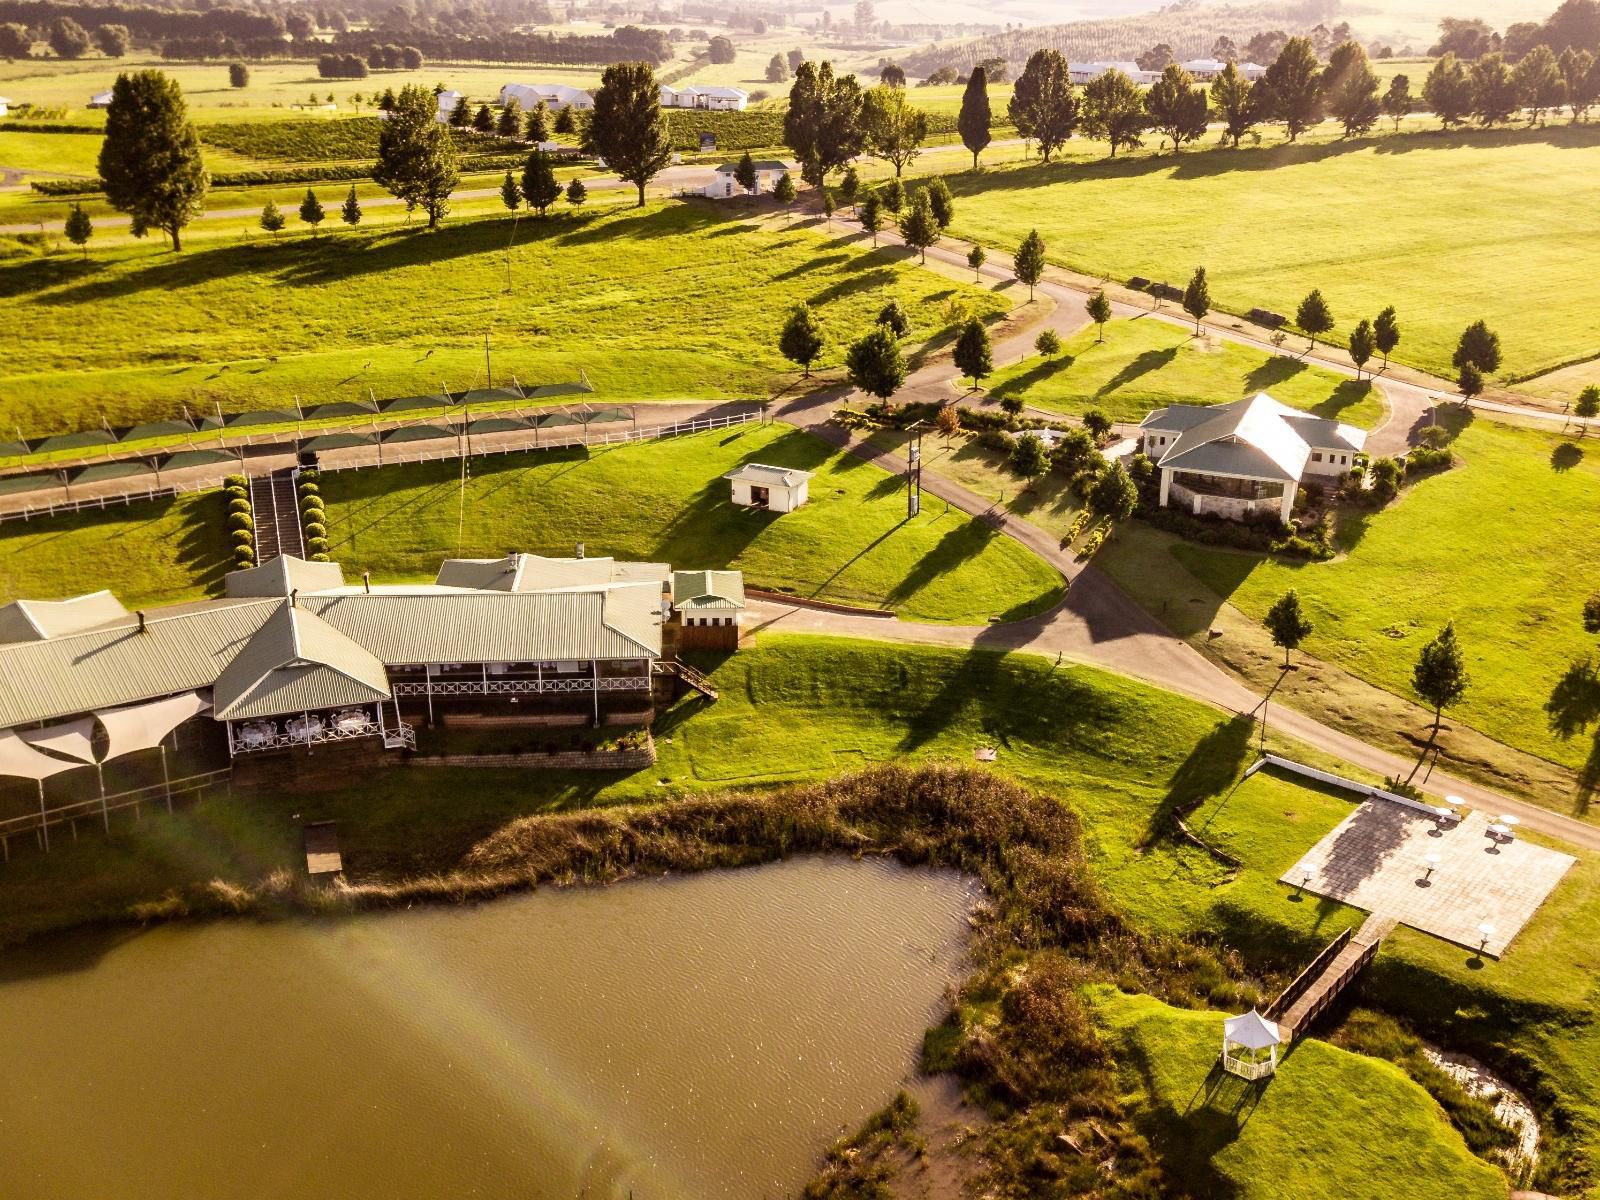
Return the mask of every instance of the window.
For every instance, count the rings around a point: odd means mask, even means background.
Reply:
[[[1320,464],[1323,460],[1323,455],[1319,450],[1312,453],[1312,461]]]

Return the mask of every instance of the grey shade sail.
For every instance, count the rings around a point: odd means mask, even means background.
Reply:
[[[558,396],[588,394],[593,392],[593,388],[586,384],[575,382],[562,383],[543,385],[528,389],[524,389],[524,395],[526,399],[546,398]]]
[[[623,422],[632,420],[632,414],[629,410],[613,407],[593,410],[589,415],[589,423],[598,424],[612,422]]]
[[[25,441],[9,441],[0,443],[0,457],[19,457],[24,456],[30,452],[30,445]]]
[[[468,427],[468,433],[476,435],[510,432],[530,429],[534,424],[529,418],[504,416],[473,420]]]
[[[43,453],[90,448],[114,444],[118,439],[107,430],[101,429],[48,437],[35,444],[32,449],[32,453]]]
[[[0,477],[0,495],[9,495],[61,486],[60,477],[54,474],[33,474]]]
[[[237,456],[230,452],[219,450],[192,450],[175,453],[164,459],[161,465],[162,470],[166,471],[238,462]]]
[[[181,420],[172,419],[133,426],[121,432],[118,440],[123,443],[128,443],[161,437],[189,435],[196,431],[191,425]]]
[[[315,453],[332,450],[374,445],[379,441],[376,433],[369,432],[351,432],[327,434],[308,439],[301,443],[302,451]]]
[[[541,428],[546,428],[562,426],[581,425],[585,423],[581,416],[565,412],[557,412],[539,416],[535,420],[535,424]]]
[[[449,407],[450,401],[441,393],[396,398],[380,401],[379,410],[385,413],[424,410],[433,410]]]
[[[301,419],[299,411],[293,409],[265,410],[227,414],[224,419],[227,427],[248,426],[272,424],[295,424]]]
[[[381,439],[385,444],[444,439],[454,439],[459,436],[456,428],[434,425],[413,425],[383,432]]]
[[[343,401],[314,406],[305,410],[305,419],[316,420],[352,416],[373,416],[379,411],[375,405],[370,402],[359,402]]]
[[[117,461],[92,465],[80,469],[72,473],[71,479],[74,484],[85,484],[139,475],[148,474],[150,470],[149,464],[144,459]]]
[[[471,389],[449,394],[453,403],[467,404],[519,402],[524,398],[522,389],[513,387]]]

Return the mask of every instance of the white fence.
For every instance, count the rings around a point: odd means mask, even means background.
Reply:
[[[239,473],[236,467],[216,477],[180,484],[157,486],[152,485],[106,496],[96,496],[31,504],[24,502],[23,507],[12,511],[0,511],[0,523],[12,520],[25,520],[104,509],[114,506],[175,497],[182,494],[203,492],[221,487],[226,475]]]
[[[1364,783],[1352,780],[1299,763],[1271,753],[1266,753],[1245,772],[1246,778],[1267,765],[1371,798],[1386,800],[1432,816],[1438,816],[1438,807]]]

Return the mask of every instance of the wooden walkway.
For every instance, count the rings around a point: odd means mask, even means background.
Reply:
[[[1293,1041],[1321,1015],[1375,956],[1384,938],[1396,925],[1395,919],[1374,913],[1353,933],[1347,930],[1327,946],[1300,975],[1268,1007],[1264,1015],[1277,1022],[1286,1041]]]
[[[661,674],[678,678],[685,684],[711,701],[716,701],[720,695],[706,676],[688,664],[678,660],[657,660],[656,670]]]

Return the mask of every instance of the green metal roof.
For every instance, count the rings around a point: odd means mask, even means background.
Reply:
[[[230,662],[215,683],[213,701],[217,719],[235,720],[271,716],[388,698],[391,692],[383,662],[366,649],[307,611],[289,603],[281,603]]]
[[[736,610],[745,608],[745,595],[741,572],[720,570],[675,571],[673,578],[673,606],[680,610]]]

